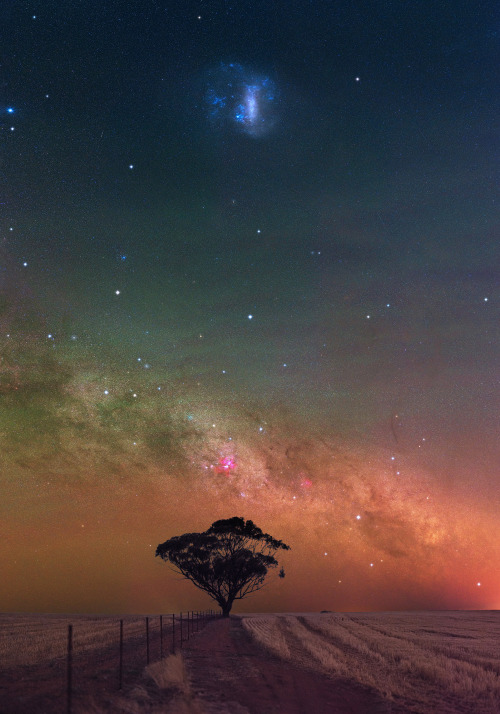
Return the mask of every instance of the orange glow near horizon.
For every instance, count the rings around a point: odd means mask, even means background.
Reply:
[[[26,2],[4,2],[0,6],[2,41],[0,117],[0,611],[154,613],[211,607],[208,597],[178,577],[154,554],[157,545],[178,534],[207,530],[218,518],[243,517],[292,547],[280,556],[287,573],[235,609],[284,611],[488,608],[500,600],[500,254],[498,94],[498,22],[487,3],[439,2],[368,3],[286,2],[204,2],[204,13],[188,2],[36,2],[44,11],[31,16]]]

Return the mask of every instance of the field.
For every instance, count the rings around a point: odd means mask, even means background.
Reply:
[[[146,669],[145,617],[124,617],[123,634],[123,688],[119,692],[119,619],[106,617],[68,616],[0,615],[0,714],[57,714],[67,711],[67,663],[66,656],[68,623],[73,623],[72,713],[83,714],[102,712],[212,712],[259,714],[319,714],[333,712],[413,712],[423,714],[497,714],[500,710],[500,612],[472,612],[329,613],[313,614],[245,615],[207,622],[206,628],[194,627],[188,643],[185,621],[182,657],[169,657],[172,647],[172,622],[164,621],[161,645],[158,616],[149,620],[150,667]],[[176,619],[176,649],[179,653],[179,623]],[[173,680],[167,670],[177,670]],[[166,659],[159,663],[161,651]]]
[[[268,616],[250,616],[244,618],[243,625],[256,640],[283,659],[331,676],[342,677],[370,687],[389,701],[402,704],[407,710],[417,712],[493,712],[500,713],[500,612],[436,612],[298,615]]]
[[[75,714],[106,711],[137,712],[147,711],[145,702],[167,702],[171,697],[165,692],[155,692],[150,680],[166,679],[155,664],[172,654],[174,643],[177,653],[181,646],[181,624],[179,616],[175,616],[175,629],[170,615],[164,617],[160,636],[160,616],[149,617],[146,630],[146,616],[123,616],[122,665],[120,669],[120,618],[103,616],[0,614],[0,714],[57,714],[68,711],[68,625],[72,624],[71,711]],[[184,613],[182,625],[183,644],[207,623],[203,617],[191,621],[189,627]]]

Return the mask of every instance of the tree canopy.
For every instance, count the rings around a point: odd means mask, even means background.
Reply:
[[[157,547],[155,555],[172,564],[175,570],[191,581],[196,586],[210,595],[220,606],[224,616],[228,617],[234,602],[262,588],[269,569],[278,567],[278,562],[274,556],[278,550],[290,550],[289,546],[265,533],[251,521],[238,517],[215,521],[207,531],[200,533],[188,533],[171,538]],[[279,577],[286,576],[282,567],[279,572]]]

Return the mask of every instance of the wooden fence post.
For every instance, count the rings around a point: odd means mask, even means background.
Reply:
[[[149,665],[150,658],[149,637],[149,617],[146,617],[146,653],[147,665]]]
[[[72,664],[73,642],[73,625],[69,623],[68,628],[67,651],[67,714],[71,714],[72,704]]]
[[[163,659],[163,617],[164,616],[160,615],[160,659]]]
[[[172,617],[172,654],[176,655],[175,654],[176,649],[175,646],[175,615],[173,612]]]
[[[182,648],[183,641],[183,637],[182,620],[182,612],[180,612],[180,647]]]
[[[119,689],[122,690],[122,684],[123,662],[123,619],[120,619],[120,624],[119,647]]]

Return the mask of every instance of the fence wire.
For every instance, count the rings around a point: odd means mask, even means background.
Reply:
[[[214,611],[190,612],[149,616],[100,617],[47,615],[43,616],[23,615],[0,615],[0,714],[71,714],[80,702],[91,696],[94,701],[105,701],[107,696],[126,689],[139,679],[146,666],[180,650],[185,642],[210,620],[218,616]]]

